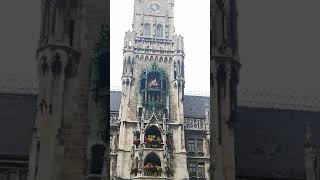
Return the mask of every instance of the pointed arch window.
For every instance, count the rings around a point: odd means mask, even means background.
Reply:
[[[151,126],[147,128],[145,134],[144,140],[145,144],[145,147],[150,148],[160,148],[162,147],[162,143],[163,143],[160,130],[155,126]]]
[[[104,155],[105,147],[102,145],[94,145],[91,149],[91,165],[90,170],[91,174],[102,174],[102,170],[104,161]]]
[[[151,153],[147,155],[144,162],[144,166],[143,168],[144,172],[144,176],[161,176],[162,169],[161,165],[161,161],[157,154],[153,153]]]
[[[151,27],[149,23],[148,23],[144,25],[144,36],[150,36],[151,34]]]
[[[160,24],[158,24],[156,28],[156,37],[159,38],[163,38],[163,26]]]

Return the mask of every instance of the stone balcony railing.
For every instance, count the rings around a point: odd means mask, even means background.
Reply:
[[[118,114],[110,114],[110,126],[118,126],[119,121],[120,122]]]
[[[208,129],[207,125],[208,126],[206,122],[206,119],[199,119],[189,118],[185,118],[185,123],[184,125],[186,130],[208,130]]]

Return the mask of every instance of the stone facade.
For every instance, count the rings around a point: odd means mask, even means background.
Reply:
[[[88,102],[90,98],[89,87],[91,86],[90,71],[96,42],[98,41],[99,30],[103,24],[107,24],[108,4],[105,0],[92,0],[88,1],[80,0],[72,0],[68,1],[60,0],[42,0],[41,7],[42,14],[39,47],[37,51],[37,57],[39,84],[37,110],[33,134],[29,165],[29,180],[78,180],[91,179],[91,168],[89,164],[91,157],[91,143],[98,141],[87,138],[87,134],[95,130],[90,123]]]
[[[175,4],[173,0],[159,0],[155,1],[141,0],[135,0],[134,7],[133,30],[125,33],[122,85],[122,94],[118,117],[116,113],[111,116],[111,120],[120,121],[115,124],[114,131],[111,132],[112,149],[111,168],[111,177],[116,179],[188,179],[192,177],[198,178],[195,170],[198,168],[198,161],[197,157],[202,158],[199,168],[202,172],[200,179],[208,178],[207,172],[209,167],[208,160],[204,157],[208,155],[208,145],[207,132],[205,120],[201,120],[201,127],[194,126],[195,124],[200,125],[196,120],[185,118],[183,109],[184,103],[184,51],[183,36],[175,34],[174,27],[174,6]],[[186,143],[190,137],[190,158],[187,152]],[[188,170],[190,164],[194,170],[191,174]],[[198,142],[199,152],[194,150]],[[186,129],[185,121],[189,122]],[[194,129],[197,133],[191,133]]]
[[[208,108],[198,113],[203,115],[201,116],[185,116],[184,121],[184,125],[185,143],[187,154],[187,165],[188,169],[189,179],[209,179],[209,172],[208,174],[210,156],[209,151],[209,139],[208,134],[209,130],[209,126],[208,121],[209,113]],[[112,110],[110,116],[110,127],[111,133],[110,138],[111,160],[110,168],[112,178],[116,179],[117,167],[118,169],[117,162],[118,153],[119,135],[120,120],[119,117],[119,111]],[[180,165],[179,162],[173,162],[176,166]],[[129,145],[134,145],[132,141],[128,141]],[[157,179],[158,177],[149,177],[144,178]],[[129,173],[132,169],[128,169]],[[112,104],[117,102],[111,102]]]
[[[211,156],[210,179],[215,180],[225,179],[226,180],[235,180],[236,176],[234,138],[234,123],[236,118],[237,106],[237,87],[239,79],[239,70],[240,66],[238,50],[237,23],[237,15],[236,0],[218,0],[216,1],[212,1],[211,8],[211,83],[210,94],[211,100],[210,139],[210,154]]]

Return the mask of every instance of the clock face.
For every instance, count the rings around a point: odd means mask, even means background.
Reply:
[[[155,3],[151,3],[153,4],[150,4],[148,9],[149,9],[150,12],[158,12],[160,8],[159,4]]]

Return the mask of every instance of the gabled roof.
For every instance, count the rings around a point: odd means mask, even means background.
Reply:
[[[34,95],[5,94],[0,94],[0,120],[1,124],[0,129],[0,154],[10,157],[15,156],[28,156],[30,146],[31,142],[33,123],[35,117],[36,107],[36,96]]]

